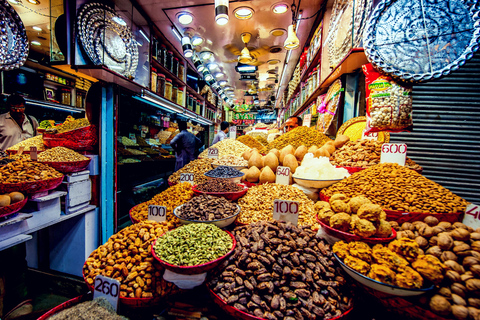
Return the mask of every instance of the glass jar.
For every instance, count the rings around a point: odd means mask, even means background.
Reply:
[[[188,94],[187,99],[187,107],[189,110],[193,110],[193,96],[190,94]]]
[[[83,93],[77,91],[76,96],[76,105],[74,105],[78,108],[83,108],[83,105],[84,97]]]
[[[173,61],[172,73],[178,78],[179,66],[179,60],[176,56],[175,58],[174,56]]]
[[[151,91],[156,92],[157,92],[157,70],[154,68],[152,68],[151,77]]]
[[[165,93],[164,97],[169,100],[173,99],[172,98],[172,80],[167,78],[166,77],[165,86]]]
[[[175,84],[172,89],[172,95],[170,100],[175,103],[177,102],[178,87]]]
[[[184,77],[184,65],[182,61],[180,61],[178,67],[178,77],[181,81],[185,82]]]
[[[173,68],[173,53],[171,51],[167,51],[165,66],[165,68],[171,72],[172,72]]]
[[[163,97],[165,96],[165,76],[163,73],[159,73],[158,75],[157,73],[157,93]]]
[[[314,68],[312,75],[312,84],[314,91],[318,86],[318,73],[317,68]]]
[[[177,95],[177,104],[183,106],[183,103],[184,93],[182,89],[183,88],[178,88]]]
[[[65,105],[70,105],[71,101],[71,93],[69,89],[62,89],[61,92],[62,92],[61,97],[61,103]]]
[[[199,104],[197,104],[195,111],[197,114],[201,114],[201,104],[199,100]]]
[[[167,50],[165,45],[163,44],[162,43],[159,47],[159,51],[161,51],[156,55],[158,56],[158,60],[162,66],[166,67]]]
[[[152,42],[152,48],[151,46],[152,54],[152,58],[156,60],[158,60],[158,43],[156,39],[154,38]]]

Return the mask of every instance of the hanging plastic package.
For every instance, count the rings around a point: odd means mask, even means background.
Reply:
[[[200,274],[190,275],[179,274],[166,269],[163,276],[164,280],[171,282],[178,286],[181,289],[192,289],[197,286],[202,285],[205,280],[207,273],[205,272]]]
[[[410,131],[413,129],[412,111],[412,98],[411,94],[412,90],[411,86],[397,82],[390,77],[379,72],[370,63],[362,66],[363,71],[365,75],[365,79],[367,102],[367,120],[365,134],[376,132],[385,131],[393,132]]]

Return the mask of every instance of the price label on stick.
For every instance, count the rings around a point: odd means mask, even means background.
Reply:
[[[129,133],[129,139],[131,139],[135,144],[136,142],[136,135],[133,133]]]
[[[218,159],[219,155],[219,151],[218,149],[214,147],[210,147],[209,149],[208,147],[208,158]]]
[[[467,205],[463,221],[464,224],[473,228],[474,229],[476,229],[480,227],[480,206],[472,203],[469,203],[471,204]]]
[[[17,152],[18,155],[22,155],[24,151],[24,146],[20,146]]]
[[[108,301],[113,307],[116,312],[117,310],[120,291],[120,281],[107,277],[98,274],[95,278],[94,286],[93,299],[97,298],[102,297],[108,300]]]
[[[148,220],[152,220],[158,222],[165,222],[166,220],[166,206],[150,205],[148,207]]]
[[[276,172],[276,181],[274,181],[278,184],[289,185],[290,181],[290,168],[288,167],[278,166]]]
[[[406,161],[407,147],[407,145],[405,144],[383,143],[381,150],[381,154],[380,163],[396,163],[400,165],[404,166]]]
[[[230,139],[236,140],[234,139],[236,139],[237,127],[235,126],[230,126],[229,129],[229,135]]]
[[[37,161],[37,147],[30,147],[30,157],[32,161]]]
[[[304,116],[303,122],[303,126],[310,127],[311,124],[312,114],[308,114]]]
[[[378,132],[372,132],[367,134],[365,133],[367,129],[365,128],[362,132],[362,138],[360,139],[373,140],[378,140]]]
[[[299,203],[295,201],[291,201],[285,200],[275,199],[273,205],[273,219],[280,221],[290,222],[295,225],[297,225],[298,221]]]
[[[193,185],[194,183],[194,174],[192,173],[181,173],[180,176],[180,182],[188,182]]]

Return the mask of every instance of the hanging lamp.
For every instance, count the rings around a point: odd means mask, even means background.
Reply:
[[[299,48],[300,44],[300,42],[296,34],[295,29],[296,21],[295,17],[296,11],[295,13],[296,7],[295,2],[293,2],[291,6],[292,16],[292,24],[289,25],[287,31],[287,37],[284,43],[284,48],[287,50],[293,50]]]
[[[186,58],[189,58],[193,56],[193,48],[191,44],[190,38],[188,36],[184,36],[181,41],[183,53]]]
[[[229,20],[228,12],[229,4],[229,0],[215,0],[215,20],[218,25],[225,25]]]

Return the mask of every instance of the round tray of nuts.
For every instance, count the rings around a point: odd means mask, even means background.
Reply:
[[[41,162],[50,166],[58,171],[65,173],[72,173],[81,171],[85,170],[88,166],[91,160],[92,159],[89,159],[85,160],[78,161],[62,162],[47,162],[43,161]]]

